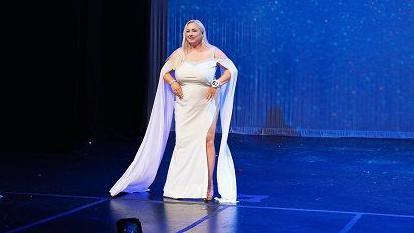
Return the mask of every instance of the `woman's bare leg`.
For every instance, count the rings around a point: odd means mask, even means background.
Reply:
[[[215,136],[217,121],[219,113],[218,105],[216,105],[217,108],[211,125],[209,129],[208,130],[206,138],[206,152],[207,156],[208,174],[208,184],[207,191],[206,200],[212,200],[214,192],[214,181],[213,177],[215,166],[215,159],[216,155],[214,142],[215,140]]]
[[[215,123],[209,130],[207,134],[206,141],[206,151],[207,155],[208,171],[208,184],[207,199],[211,199],[214,190],[213,177],[215,166],[215,148],[214,144],[215,132]]]
[[[207,151],[207,155],[208,175],[208,191],[210,191],[210,189],[213,189],[213,179],[214,169],[216,162],[216,151],[214,145],[214,139],[215,129],[213,132],[208,132],[207,137],[207,142],[206,147]],[[210,131],[212,129],[208,130]]]

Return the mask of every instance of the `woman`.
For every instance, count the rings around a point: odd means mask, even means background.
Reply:
[[[173,52],[166,62],[161,71],[159,83],[149,124],[142,143],[131,165],[110,191],[113,197],[122,191],[129,192],[138,192],[147,191],[154,179],[163,155],[170,129],[173,110],[175,114],[176,142],[164,188],[164,196],[172,198],[203,198],[207,201],[212,200],[214,187],[213,182],[213,176],[215,161],[214,139],[217,117],[220,110],[222,135],[218,160],[217,175],[218,191],[222,198],[215,198],[220,202],[235,203],[237,199],[236,182],[234,167],[227,141],[232,109],[235,86],[237,78],[237,70],[231,60],[227,58],[222,51],[208,43],[206,32],[202,23],[197,20],[189,20],[184,27],[182,47]],[[214,78],[217,65],[221,68],[221,75],[218,79]]]

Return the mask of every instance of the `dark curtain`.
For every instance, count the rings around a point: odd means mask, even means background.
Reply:
[[[145,131],[148,76],[148,62],[150,1],[78,0],[21,3],[8,7],[9,15],[5,32],[8,48],[4,54],[7,58],[6,69],[2,71],[7,74],[6,91],[2,93],[4,103],[2,116],[4,143],[13,148],[19,147],[29,150],[70,150],[78,143],[108,139],[137,140]]]
[[[159,74],[167,56],[167,9],[168,7],[167,0],[152,0],[151,2],[150,27],[149,59],[150,63],[149,76],[148,87],[147,118],[150,116],[155,95],[159,78]]]

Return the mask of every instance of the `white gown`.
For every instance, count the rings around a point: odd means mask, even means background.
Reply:
[[[219,49],[210,45],[213,56],[209,59],[195,63],[185,60],[184,52],[182,48],[177,49],[167,60],[160,72],[159,81],[151,115],[145,135],[131,164],[109,191],[111,196],[115,196],[122,192],[146,192],[154,180],[165,150],[169,134],[174,110],[176,119],[176,144],[171,161],[167,179],[164,189],[164,196],[175,198],[206,198],[208,182],[208,171],[206,151],[206,135],[210,127],[216,123],[217,112],[220,111],[221,137],[217,163],[217,186],[220,197],[214,198],[221,203],[237,203],[237,189],[235,171],[231,153],[227,141],[229,133],[235,89],[238,74],[238,70],[230,59]],[[208,102],[205,98],[207,84],[214,76],[217,64],[229,71],[231,75],[231,79],[220,88],[215,99]],[[163,76],[174,69],[176,78],[184,84],[182,87],[184,96],[183,100],[175,99],[169,84],[163,81]]]
[[[215,77],[217,61],[213,57],[199,62],[185,61],[175,70],[175,78],[182,85],[183,99],[176,98],[175,105],[175,116],[176,142],[169,168],[166,183],[164,189],[164,196],[174,198],[205,198],[207,193],[208,181],[208,168],[206,150],[206,137],[208,131],[216,122],[219,107],[218,98],[207,100],[206,95],[209,88],[209,84]]]

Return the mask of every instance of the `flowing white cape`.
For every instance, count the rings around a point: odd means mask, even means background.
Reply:
[[[141,192],[148,191],[148,188],[154,180],[164,153],[165,148],[169,135],[173,114],[174,96],[169,85],[163,81],[163,76],[167,73],[174,69],[175,65],[173,61],[167,61],[164,65],[160,72],[159,81],[152,111],[146,133],[133,161],[126,171],[110,190],[111,197],[121,192]],[[237,192],[235,170],[230,150],[227,143],[232,113],[234,95],[238,72],[235,66],[231,60],[227,58],[217,59],[218,64],[231,72],[231,79],[219,89],[220,107],[220,118],[222,131],[222,135],[217,166],[217,177],[218,191],[222,198],[215,199],[222,203],[237,203]]]

